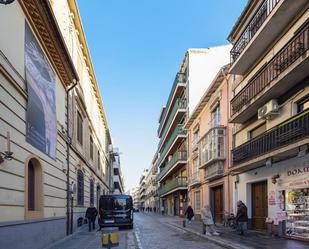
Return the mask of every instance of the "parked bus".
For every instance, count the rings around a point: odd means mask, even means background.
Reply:
[[[133,229],[133,201],[131,196],[127,195],[119,195],[101,195],[99,203],[99,222],[100,228],[105,227],[111,226],[115,226],[119,227],[122,226],[126,226]]]

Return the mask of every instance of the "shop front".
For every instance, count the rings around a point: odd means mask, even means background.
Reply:
[[[266,229],[269,234],[282,236],[287,238],[309,241],[309,153],[304,156],[296,157],[275,163],[242,173],[238,175],[238,181],[235,187],[234,197],[235,201],[242,200],[248,206],[249,228],[258,230],[262,229]],[[255,199],[264,200],[262,192],[266,194],[265,203],[264,202],[257,205]],[[264,217],[263,220],[257,220],[257,217]],[[236,203],[235,205],[235,213],[236,211]]]

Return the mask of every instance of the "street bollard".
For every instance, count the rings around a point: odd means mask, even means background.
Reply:
[[[108,228],[104,228],[100,231],[102,231],[101,241],[102,243],[102,247],[110,249],[113,247],[115,247],[119,246],[119,229],[116,227],[110,227]]]

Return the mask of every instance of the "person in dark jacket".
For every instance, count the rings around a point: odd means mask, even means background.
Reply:
[[[191,221],[194,216],[194,212],[191,206],[189,205],[186,210],[185,212],[185,216],[190,224]]]
[[[241,235],[244,235],[244,231],[247,227],[248,217],[247,212],[247,208],[245,204],[241,201],[238,201],[237,204],[237,213],[236,217],[237,229],[237,233]]]
[[[89,232],[91,232],[91,224],[92,226],[93,231],[95,228],[95,221],[98,214],[97,210],[93,205],[92,203],[91,206],[87,208],[85,217],[88,219]]]

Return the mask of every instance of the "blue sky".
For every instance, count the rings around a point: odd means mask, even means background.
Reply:
[[[149,167],[158,143],[156,132],[158,125],[158,118],[161,108],[165,104],[176,73],[188,48],[206,47],[228,43],[226,39],[232,27],[246,4],[247,0],[104,0],[78,0],[81,16],[97,78],[99,83],[110,130],[114,145],[122,151],[121,164],[125,179],[125,185],[127,190],[137,185],[143,169]]]

